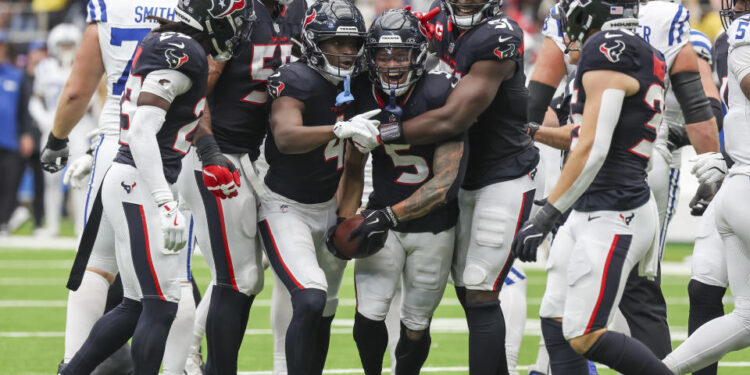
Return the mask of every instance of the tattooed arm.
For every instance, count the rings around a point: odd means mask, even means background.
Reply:
[[[433,162],[434,176],[408,198],[391,207],[399,222],[412,220],[424,216],[448,198],[455,195],[463,177],[462,171],[465,167],[464,142],[460,141],[450,141],[440,144],[436,149]]]

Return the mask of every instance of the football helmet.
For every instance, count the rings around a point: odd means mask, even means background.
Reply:
[[[748,8],[748,0],[743,1],[744,9],[740,10],[735,10],[734,8],[736,1],[734,0],[722,0],[722,9],[719,11],[722,25],[725,31],[729,29],[730,26],[734,19],[750,12],[750,8]]]
[[[427,39],[420,29],[419,21],[411,12],[401,9],[392,9],[386,11],[373,22],[367,35],[365,46],[365,55],[371,82],[386,93],[394,92],[396,96],[402,95],[424,74],[424,66],[428,51]]]
[[[477,25],[486,19],[498,14],[503,4],[503,0],[489,0],[477,3],[461,3],[450,0],[441,0],[441,6],[448,15],[451,22],[462,29],[469,29]]]
[[[47,46],[50,56],[58,60],[63,67],[71,67],[75,57],[75,53],[82,36],[81,30],[77,27],[68,23],[61,23],[53,28],[48,35]]]
[[[366,28],[364,19],[356,6],[348,0],[319,0],[309,7],[306,13],[302,29],[302,40],[303,54],[308,64],[322,74],[337,82],[348,76],[355,76],[359,73],[361,66],[361,61],[364,51],[364,43],[366,35]],[[354,63],[347,69],[330,63],[329,58],[352,57],[348,55],[343,55],[323,52],[319,46],[321,42],[336,37],[355,37],[360,41]]]
[[[588,36],[589,31],[595,29],[603,30],[634,29],[639,25],[638,18],[639,0],[561,0],[559,4],[562,24],[563,28],[571,42],[579,42],[583,44]]]
[[[242,40],[249,38],[252,31],[252,23],[255,19],[253,0],[179,0],[175,10],[179,21],[206,33],[213,48],[212,56],[215,61],[225,61],[230,59],[235,50]]]

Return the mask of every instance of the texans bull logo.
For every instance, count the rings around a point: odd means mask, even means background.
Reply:
[[[285,87],[284,83],[282,82],[269,82],[268,85],[268,91],[270,96],[275,99],[279,97]]]
[[[303,23],[303,29],[311,23],[316,19],[316,11],[313,9],[311,13],[307,16],[306,17]]]
[[[168,65],[170,69],[177,69],[185,63],[188,62],[189,58],[187,54],[183,53],[179,57],[175,52],[175,50],[170,48],[165,51],[165,57]]]
[[[495,48],[493,52],[497,57],[501,60],[514,56],[516,51],[516,48],[514,44],[509,44],[502,50],[501,51],[500,47]]]
[[[600,45],[599,49],[601,53],[603,53],[608,60],[613,63],[618,62],[626,46],[624,42],[620,40],[616,40],[614,46],[609,46],[606,42]]]
[[[227,6],[224,0],[219,0],[217,5],[214,5],[210,12],[214,18],[222,18],[228,16],[236,11],[244,9],[246,5],[246,0],[230,0],[230,4]],[[216,10],[213,9],[216,8]]]

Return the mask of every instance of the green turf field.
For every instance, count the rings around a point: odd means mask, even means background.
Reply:
[[[0,374],[53,374],[63,354],[63,338],[67,292],[64,286],[73,256],[71,251],[32,250],[5,248],[0,243],[0,355],[1,361]],[[269,303],[272,278],[267,274],[265,291],[257,297],[252,310],[248,329],[253,331],[245,337],[240,355],[240,370],[250,374],[261,374],[272,369],[272,338],[269,332]],[[336,318],[326,370],[354,369],[359,367],[359,360],[351,335],[351,320],[354,314],[354,292],[351,266],[347,271],[341,291],[341,303]],[[457,333],[434,333],[431,352],[425,366],[431,372],[443,374],[467,374],[467,334],[461,330]],[[663,277],[663,289],[669,305],[669,321],[675,337],[684,337],[687,329],[688,304],[686,287],[688,279],[687,274]],[[546,275],[541,271],[526,271],[529,278],[528,291],[528,317],[535,326]],[[719,374],[750,374],[750,350],[745,350],[728,355],[720,368]],[[444,321],[460,323],[463,318],[463,312],[456,302],[453,290],[449,287],[435,317]],[[524,337],[519,363],[520,367],[531,364],[535,359],[539,336],[529,335]],[[210,278],[208,268],[200,255],[193,259],[194,275],[203,289]],[[686,245],[669,245],[665,261],[680,262],[689,254],[691,247]],[[613,374],[612,370],[600,370],[601,374]],[[353,372],[335,371],[334,373],[359,373]],[[727,311],[731,310],[731,305],[727,305]]]

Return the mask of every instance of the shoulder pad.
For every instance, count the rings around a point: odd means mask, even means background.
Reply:
[[[581,73],[592,70],[613,70],[626,73],[636,71],[640,69],[642,62],[641,53],[638,49],[649,46],[643,40],[628,31],[622,30],[616,30],[614,31],[600,31],[590,37],[585,43],[582,51],[578,69]],[[649,56],[651,52],[649,48]]]
[[[699,31],[695,30],[691,30],[690,35],[690,41],[697,55],[707,61],[711,64],[712,60],[712,44],[710,40],[706,35]]]
[[[734,20],[730,26],[730,28],[726,31],[728,38],[730,49],[736,48],[742,45],[750,44],[750,14],[746,14]]]
[[[561,21],[559,18],[556,18],[560,11],[556,3],[550,10],[545,19],[542,28],[542,34],[546,37],[552,39],[563,51],[565,48],[563,38],[563,31]]]
[[[457,83],[458,79],[454,75],[438,70],[432,70],[427,72],[423,78],[424,82],[421,86],[421,90],[427,98],[427,102],[429,106],[428,110],[438,108],[444,105],[450,93]]]
[[[303,62],[294,62],[294,63],[283,65],[274,73],[268,78],[268,92],[271,98],[275,99],[282,96],[289,96],[304,102],[315,94],[314,86],[316,82],[320,82],[311,74],[319,74]]]
[[[136,69],[141,71],[148,70],[170,69],[177,70],[194,80],[199,80],[204,79],[207,74],[207,59],[205,51],[196,41],[184,34],[171,32],[163,33],[151,33],[146,37],[142,43],[142,51],[134,59],[134,65]]]
[[[505,15],[495,17],[476,27],[476,30],[472,30],[472,34],[467,36],[470,38],[466,43],[472,46],[466,49],[474,54],[474,61],[496,59],[500,60],[511,59],[522,59],[524,50],[523,36],[523,32],[519,25],[513,20]]]

